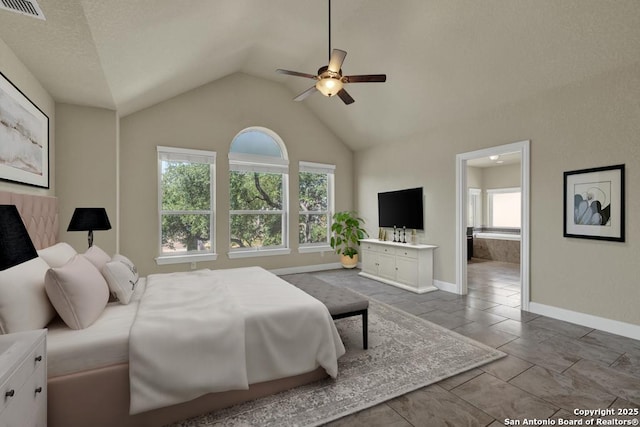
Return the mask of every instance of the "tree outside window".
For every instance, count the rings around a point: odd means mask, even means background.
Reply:
[[[285,144],[277,134],[267,128],[253,127],[242,131],[232,141],[229,154],[230,178],[230,257],[241,256],[252,256],[269,253],[273,254],[275,250],[287,248],[288,163]]]
[[[241,171],[231,171],[230,176],[230,200],[231,240],[230,245],[232,249],[243,248],[283,247],[283,222],[284,212],[282,208],[283,196],[283,175],[279,174]]]
[[[328,246],[330,234],[330,221],[333,209],[333,179],[335,166],[304,162],[300,162],[299,183],[299,243],[301,247],[319,247]]]
[[[193,150],[168,147],[158,147],[160,212],[160,255],[165,256],[208,253],[213,253],[214,193],[214,177],[215,153],[199,150]]]

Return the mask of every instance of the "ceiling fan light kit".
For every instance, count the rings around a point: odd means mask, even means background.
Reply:
[[[324,96],[330,97],[336,95],[339,91],[343,89],[343,83],[340,74],[332,71],[328,70],[328,67],[321,67],[318,72],[318,81],[315,86],[317,90],[321,92]]]
[[[277,73],[317,80],[316,84],[303,92],[294,98],[295,101],[302,101],[315,92],[319,92],[325,96],[330,97],[338,95],[346,105],[353,103],[354,99],[350,96],[344,88],[344,84],[353,83],[376,82],[386,82],[386,74],[366,75],[343,76],[341,68],[347,52],[339,49],[331,49],[331,0],[328,0],[329,6],[329,49],[330,55],[328,65],[320,67],[316,76],[315,75],[282,69],[276,69]]]

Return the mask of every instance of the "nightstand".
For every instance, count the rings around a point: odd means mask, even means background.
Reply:
[[[46,330],[39,330],[0,335],[0,427],[46,427],[47,407]]]

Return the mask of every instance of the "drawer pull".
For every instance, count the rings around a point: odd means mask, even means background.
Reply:
[[[15,395],[15,391],[16,390],[12,389],[10,390],[5,393],[5,397],[13,397]]]
[[[37,355],[39,356],[35,357],[35,362],[39,362],[42,361],[42,357],[41,355]]]
[[[35,393],[37,394],[42,392],[42,387],[38,387],[35,389]]]

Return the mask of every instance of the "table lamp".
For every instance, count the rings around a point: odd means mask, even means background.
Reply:
[[[67,231],[88,231],[88,245],[90,248],[93,244],[93,230],[110,230],[111,226],[105,208],[76,208],[73,214],[70,222]]]

